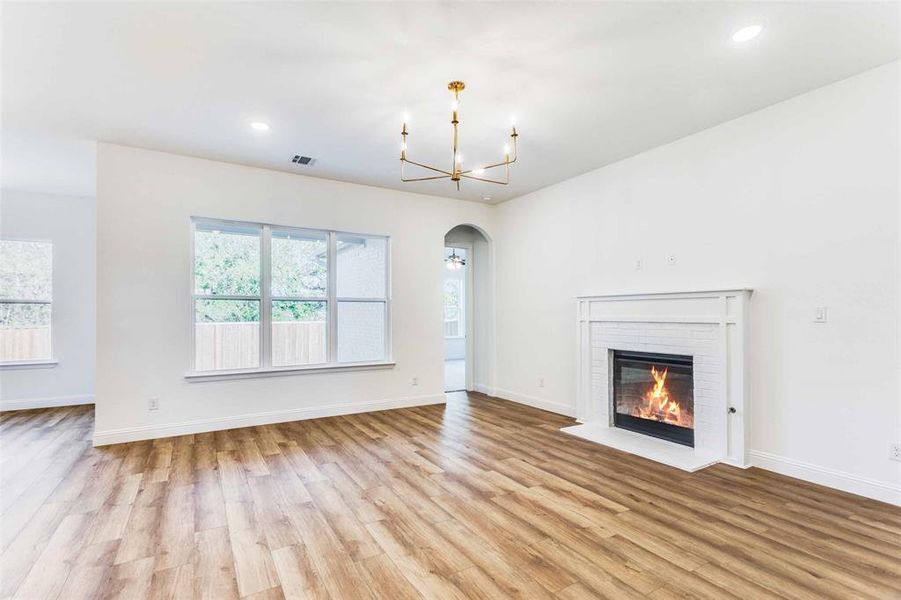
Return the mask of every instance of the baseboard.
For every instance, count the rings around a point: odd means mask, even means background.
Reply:
[[[15,400],[0,400],[0,412],[7,411],[70,406],[94,404],[94,395],[76,395],[74,396],[64,396],[40,398]]]
[[[479,383],[475,383],[473,387],[474,387],[474,391],[490,396],[496,396],[496,391],[493,387],[487,386],[489,385]]]
[[[230,429],[302,420],[318,418],[445,403],[446,399],[444,394],[422,396],[346,404],[340,404],[255,413],[219,418],[196,420],[160,425],[151,425],[94,432],[93,446],[102,446],[112,444],[185,435]]]
[[[575,417],[575,407],[562,403],[540,398],[502,389],[494,389],[490,395],[543,410],[571,417]]]
[[[901,506],[901,486],[848,473],[829,468],[784,457],[761,451],[751,450],[750,454],[752,465],[764,469],[788,476],[899,506]]]

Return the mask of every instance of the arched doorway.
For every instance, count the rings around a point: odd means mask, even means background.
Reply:
[[[486,389],[489,378],[489,330],[488,323],[490,316],[490,241],[478,228],[468,225],[458,225],[447,232],[444,241],[445,248],[442,268],[444,273],[444,352],[445,392]]]

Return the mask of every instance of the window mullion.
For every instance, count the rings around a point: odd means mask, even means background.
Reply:
[[[328,264],[327,270],[328,292],[327,310],[328,318],[328,332],[327,336],[328,356],[328,363],[333,364],[337,363],[337,236],[335,232],[329,232],[328,237],[328,250],[327,254]]]
[[[319,297],[287,296],[271,296],[270,300],[274,302],[276,301],[297,302],[328,302],[328,296]]]
[[[336,301],[343,302],[373,303],[386,303],[387,299],[383,297],[338,297]]]
[[[245,300],[256,301],[260,301],[260,295],[232,295],[210,294],[193,294],[194,300],[202,300],[206,299],[211,300],[224,300],[241,301]]]
[[[271,235],[272,231],[270,226],[264,224],[262,228],[261,247],[261,271],[260,284],[261,288],[260,303],[260,365],[263,369],[271,367],[271,303]]]
[[[392,337],[391,307],[390,300],[391,278],[391,246],[390,239],[386,239],[385,260],[385,287],[383,291],[384,301],[384,349],[383,358],[386,360],[392,360],[392,350],[393,346]]]

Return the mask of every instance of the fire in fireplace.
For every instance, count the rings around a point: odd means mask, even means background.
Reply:
[[[621,351],[613,351],[613,402],[614,426],[626,429],[689,446],[694,446],[694,411],[693,358],[688,356]]]

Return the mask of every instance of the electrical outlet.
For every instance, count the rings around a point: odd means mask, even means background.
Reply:
[[[635,265],[635,269],[638,270],[642,270],[643,268],[643,262],[640,258],[636,260]]]
[[[418,386],[418,377],[413,377],[412,380],[412,386]]]
[[[158,410],[159,408],[159,398],[155,397],[153,398],[148,399],[148,410],[153,411]]]
[[[545,381],[543,377],[541,378],[539,378],[539,383],[538,381],[539,388],[544,388],[545,384]]]
[[[901,461],[901,442],[890,443],[890,456],[889,454],[890,460]]]

